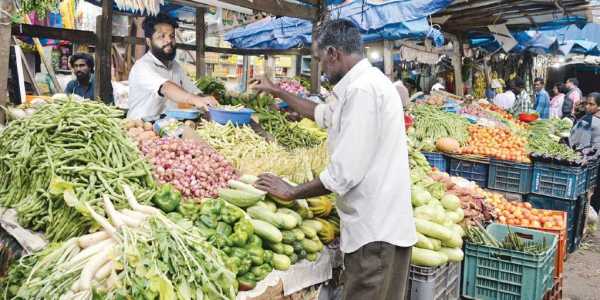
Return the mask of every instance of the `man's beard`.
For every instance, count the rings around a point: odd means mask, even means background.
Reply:
[[[154,56],[161,61],[173,61],[176,55],[176,47],[175,45],[171,46],[172,48],[171,54],[164,51],[165,46],[161,48],[154,45],[152,45],[151,51]]]
[[[333,85],[336,85],[344,76],[344,74],[338,73],[336,74],[332,74],[331,76],[325,75],[327,82]]]
[[[82,73],[76,73],[75,75],[78,81],[82,82],[86,82],[89,81],[90,77],[90,75],[89,73],[85,73],[81,72]]]

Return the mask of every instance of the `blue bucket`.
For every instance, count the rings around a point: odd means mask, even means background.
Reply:
[[[170,110],[166,111],[167,118],[168,117],[173,118],[179,120],[195,120],[199,118],[200,113],[198,110],[192,109],[187,109],[183,110],[173,109],[174,110]]]
[[[209,107],[209,113],[211,120],[220,124],[226,124],[230,122],[235,125],[246,125],[251,123],[251,117],[254,112],[253,110],[246,108],[239,111],[231,111],[215,108]]]

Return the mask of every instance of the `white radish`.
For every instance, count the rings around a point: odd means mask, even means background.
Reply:
[[[123,227],[125,224],[116,210],[109,197],[105,194],[104,196],[103,194],[103,201],[105,210],[107,214],[110,218],[115,226],[119,228]]]
[[[110,274],[110,275],[106,281],[106,284],[109,290],[111,290],[118,285],[118,281],[119,281],[118,277],[115,271],[113,270]]]
[[[96,280],[100,280],[104,279],[110,275],[110,273],[114,268],[114,261],[111,260],[105,264],[95,273],[94,278]]]
[[[143,220],[147,218],[149,216],[146,214],[142,213],[128,209],[124,209],[118,212],[127,217],[130,217]]]
[[[73,296],[73,293],[79,291],[80,289],[80,281],[78,278],[73,284],[71,287],[70,291],[69,291]]]
[[[115,227],[105,218],[94,211],[92,207],[86,202],[84,202],[84,204],[88,210],[89,210],[90,214],[95,221],[99,223],[110,236],[115,239],[118,240],[117,231]]]
[[[159,209],[149,206],[139,204],[136,199],[132,191],[128,185],[124,184],[123,187],[126,197],[130,206],[136,211],[147,214],[152,215],[160,214],[161,213]]]
[[[116,213],[120,215],[120,216],[125,225],[133,228],[138,227],[145,221],[142,219],[140,219],[126,216],[119,212]]]
[[[109,238],[110,237],[108,233],[104,231],[101,231],[93,233],[82,236],[77,239],[78,246],[83,249],[87,248],[91,246]]]
[[[84,261],[97,254],[107,247],[114,247],[115,241],[111,239],[107,239],[85,249],[79,253],[68,262],[64,265],[66,270]]]
[[[80,286],[81,290],[86,291],[91,290],[92,279],[98,270],[111,259],[111,257],[114,247],[109,247],[92,257],[84,267],[81,273],[80,280]]]

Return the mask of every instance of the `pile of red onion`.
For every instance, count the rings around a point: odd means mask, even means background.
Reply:
[[[290,79],[286,79],[288,80],[283,80],[279,82],[279,86],[284,90],[290,93],[295,94],[306,93],[306,89],[297,81]]]
[[[218,190],[227,186],[227,182],[231,179],[237,178],[236,172],[231,164],[226,161],[223,157],[208,145],[189,140],[174,138],[160,138],[160,139],[144,141],[140,143],[140,148],[145,157],[151,162],[154,167],[154,174],[160,184],[169,183],[179,190],[185,198],[193,198],[199,200],[203,198],[209,197],[213,198],[218,196]]]

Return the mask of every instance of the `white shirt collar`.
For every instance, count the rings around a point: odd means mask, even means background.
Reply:
[[[353,66],[343,77],[335,86],[333,89],[333,93],[338,96],[343,95],[348,86],[353,83],[354,79],[357,76],[363,73],[364,71],[372,66],[368,59],[364,58]]]
[[[166,65],[161,61],[157,58],[155,57],[151,51],[148,51],[147,54],[151,59],[156,66],[159,67],[167,69],[171,69],[174,65],[174,60],[172,61],[167,65]]]

